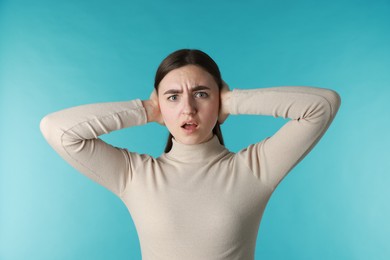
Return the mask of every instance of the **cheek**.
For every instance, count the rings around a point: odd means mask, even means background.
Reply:
[[[219,104],[218,102],[214,102],[210,104],[205,111],[205,117],[210,124],[210,125],[214,126],[217,120],[218,120],[219,110]]]
[[[211,108],[209,108],[213,111],[213,115],[218,115],[219,113],[219,99],[217,99],[213,101],[211,105]]]
[[[172,123],[177,121],[176,120],[175,110],[164,104],[160,104],[160,111],[165,124],[168,128],[169,128]]]

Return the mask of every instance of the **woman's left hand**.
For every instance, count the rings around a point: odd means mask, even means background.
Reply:
[[[223,82],[223,86],[221,90],[220,91],[220,109],[219,113],[218,122],[221,124],[225,121],[230,113],[230,106],[231,90],[230,92],[229,87],[224,80]]]

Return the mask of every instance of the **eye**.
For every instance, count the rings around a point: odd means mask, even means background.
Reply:
[[[208,93],[204,92],[197,92],[193,95],[197,98],[207,98],[209,96]]]
[[[167,98],[169,101],[176,101],[178,99],[178,95],[172,95]]]

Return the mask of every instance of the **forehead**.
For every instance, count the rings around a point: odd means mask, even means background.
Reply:
[[[171,88],[185,88],[183,87],[189,88],[197,86],[206,86],[212,89],[219,89],[212,75],[199,66],[193,65],[187,65],[171,71],[161,80],[159,86],[159,90],[165,90]]]

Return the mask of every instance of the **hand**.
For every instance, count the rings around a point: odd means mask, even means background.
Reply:
[[[147,117],[147,121],[150,122],[154,122],[158,123],[162,125],[165,125],[161,113],[159,105],[158,96],[156,90],[154,89],[150,96],[149,100],[142,101],[142,103],[146,111]]]
[[[220,109],[219,113],[218,122],[221,124],[225,121],[230,113],[230,104],[231,92],[229,89],[229,87],[225,81],[222,81],[223,85],[222,89],[220,91]]]

